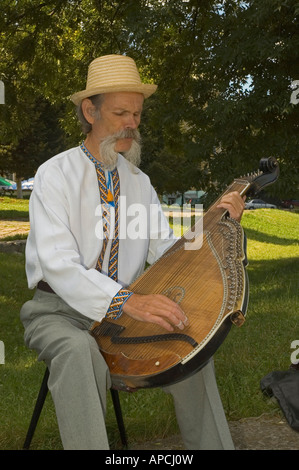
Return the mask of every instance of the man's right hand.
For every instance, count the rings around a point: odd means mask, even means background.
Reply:
[[[164,328],[170,332],[174,331],[174,326],[182,330],[188,325],[188,319],[178,304],[173,301],[164,295],[158,294],[151,294],[145,295],[133,294],[125,303],[123,307],[123,312],[134,319],[139,321],[153,323],[157,324]]]

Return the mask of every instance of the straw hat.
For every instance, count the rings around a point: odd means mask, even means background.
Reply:
[[[133,59],[127,56],[119,55],[107,55],[95,59],[89,64],[86,89],[76,93],[71,96],[71,99],[76,106],[84,99],[97,94],[115,92],[135,92],[143,94],[146,99],[155,92],[157,88],[157,85],[151,84],[142,84],[137,67]]]

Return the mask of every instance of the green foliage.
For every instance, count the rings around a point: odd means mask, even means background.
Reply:
[[[228,0],[188,0],[150,0],[107,1],[95,0],[53,0],[46,2],[39,0],[2,0],[0,15],[0,78],[5,82],[7,104],[0,109],[2,154],[0,168],[4,169],[5,158],[4,151],[14,156],[9,167],[21,168],[24,174],[33,146],[38,156],[32,163],[32,168],[65,145],[76,145],[82,137],[69,98],[72,93],[85,87],[87,68],[92,59],[103,54],[118,53],[131,55],[136,61],[144,81],[153,81],[158,84],[158,92],[146,102],[142,126],[144,156],[142,167],[151,177],[158,192],[183,191],[192,188],[209,190],[216,181],[221,186],[229,183],[232,177],[255,169],[259,158],[272,155],[278,158],[281,166],[281,176],[277,184],[270,188],[271,195],[298,198],[298,144],[299,106],[290,103],[291,83],[299,78],[298,61],[299,48],[298,21],[299,2],[291,0]],[[52,129],[59,123],[65,134],[59,145],[46,149],[41,148],[50,135],[37,138],[45,118],[36,105],[42,98],[51,106],[49,111],[53,116]]]
[[[22,131],[18,137],[16,134],[12,138],[10,134],[13,130],[13,126],[7,129],[7,135],[2,136],[2,141],[7,143],[0,146],[0,169],[5,172],[11,173],[15,172],[18,178],[26,179],[34,176],[35,172],[40,165],[49,158],[65,149],[66,142],[66,138],[59,123],[61,112],[58,108],[59,107],[52,105],[41,97],[33,102],[26,102],[22,101],[22,105],[26,108],[27,114],[26,119],[22,127]],[[4,114],[11,124],[15,123],[14,116],[10,114],[12,107],[3,108]]]

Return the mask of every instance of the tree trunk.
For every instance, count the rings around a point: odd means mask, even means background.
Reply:
[[[22,186],[22,178],[17,177],[16,179],[17,185],[17,199],[23,199]]]

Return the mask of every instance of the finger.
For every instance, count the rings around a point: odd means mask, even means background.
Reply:
[[[242,198],[238,192],[232,192],[222,197],[222,198],[220,202],[217,206],[219,208],[223,208],[229,211],[230,217],[240,221],[245,207],[245,198]]]
[[[182,330],[187,326],[189,325],[189,321],[186,315],[179,305],[175,303],[175,302],[168,298],[163,296],[164,297],[163,302],[163,307],[158,314],[162,316],[165,320],[169,321],[172,325],[181,330]]]
[[[243,207],[244,205],[244,197],[240,197],[242,196],[237,192],[232,192],[225,195],[221,198],[220,204],[223,203],[227,203],[232,205],[235,206]]]
[[[148,295],[143,295],[133,294],[124,305],[123,312],[137,320],[156,323],[167,329],[168,331],[172,331],[174,325],[181,329],[188,324],[188,319],[180,307],[173,301],[165,296],[156,294]]]
[[[184,322],[181,320],[177,322],[179,323],[173,323],[167,316],[150,314],[148,311],[147,319],[145,320],[151,323],[154,323],[168,330],[169,331],[174,331],[174,328],[179,328],[177,329],[183,330],[185,326]]]
[[[185,314],[184,312],[178,304],[164,295],[157,295],[157,300],[162,303],[157,304],[157,308],[161,309],[159,314],[167,316],[172,322],[175,326],[181,325],[178,327],[183,328],[183,326],[188,324],[188,319]]]
[[[134,310],[126,311],[127,314],[131,317],[142,322],[151,323],[155,324],[161,327],[170,332],[174,332],[174,326],[170,323],[169,323],[168,319],[163,316],[152,313],[152,312],[148,310],[138,311],[138,310],[134,312]]]
[[[173,332],[174,330],[174,326],[167,321],[161,316],[149,314],[146,321],[157,325],[161,327],[170,332]]]

